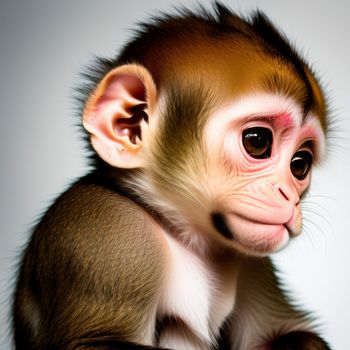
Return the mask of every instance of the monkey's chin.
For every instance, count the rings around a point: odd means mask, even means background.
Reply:
[[[245,230],[239,231],[239,234],[234,235],[234,244],[237,245],[237,249],[248,255],[260,256],[264,256],[278,251],[284,248],[288,244],[290,237],[288,230],[284,225],[265,225],[255,223],[251,226],[257,226],[254,231],[254,227],[249,227],[249,234],[244,234]]]
[[[270,223],[272,224],[261,223],[233,215],[228,215],[226,216],[218,213],[211,216],[215,228],[224,237],[226,242],[231,244],[234,248],[245,254],[257,256],[264,256],[279,251],[287,245],[290,239],[290,232],[286,225]]]

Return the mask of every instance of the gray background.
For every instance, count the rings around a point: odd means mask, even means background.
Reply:
[[[0,2],[0,97],[1,119],[0,136],[1,170],[0,193],[1,202],[0,265],[0,349],[9,349],[8,322],[9,299],[18,253],[25,242],[33,223],[58,194],[75,178],[86,171],[83,146],[76,128],[79,118],[74,115],[74,104],[71,99],[73,86],[79,83],[79,71],[92,60],[94,54],[113,55],[131,36],[130,30],[136,22],[162,10],[171,9],[174,4],[193,4],[193,1],[106,1],[29,1],[9,0]],[[314,185],[305,205],[305,234],[285,250],[275,256],[284,280],[294,299],[316,312],[323,324],[323,333],[336,350],[350,350],[350,300],[350,283],[349,262],[350,232],[346,220],[349,216],[350,132],[349,66],[350,2],[338,0],[328,1],[241,1],[225,0],[226,4],[244,12],[259,6],[286,32],[319,72],[331,99],[334,132],[330,138],[329,156],[325,164],[314,173]]]

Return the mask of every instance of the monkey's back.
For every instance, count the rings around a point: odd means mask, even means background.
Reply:
[[[146,212],[131,200],[102,185],[96,185],[89,176],[80,180],[58,198],[48,210],[35,229],[23,257],[14,304],[14,323],[17,348],[36,349],[39,344],[52,347],[67,344],[72,340],[89,336],[96,331],[96,338],[101,337],[101,328],[104,337],[120,335],[119,340],[127,340],[140,333],[140,328],[147,332],[147,325],[155,323],[156,303],[164,274],[164,249],[157,226]],[[140,319],[140,315],[145,315],[145,308],[149,310],[147,319]]]

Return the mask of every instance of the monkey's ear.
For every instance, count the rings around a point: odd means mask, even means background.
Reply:
[[[142,167],[143,163],[142,150],[142,128],[148,123],[148,113],[151,113],[155,105],[156,93],[156,88],[153,80],[150,74],[144,67],[134,64],[119,66],[109,72],[102,80],[89,98],[85,106],[83,116],[83,124],[85,128],[91,135],[91,142],[94,148],[101,158],[111,165],[121,168],[133,168]]]

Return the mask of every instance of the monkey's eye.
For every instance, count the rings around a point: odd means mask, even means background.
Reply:
[[[242,138],[243,145],[246,151],[252,158],[261,159],[269,158],[271,156],[272,144],[273,137],[270,129],[263,127],[253,127],[247,129],[243,131]]]
[[[304,180],[307,175],[311,167],[313,161],[313,157],[311,153],[309,151],[303,150],[295,153],[291,161],[290,168],[293,175],[293,176],[299,180]]]

